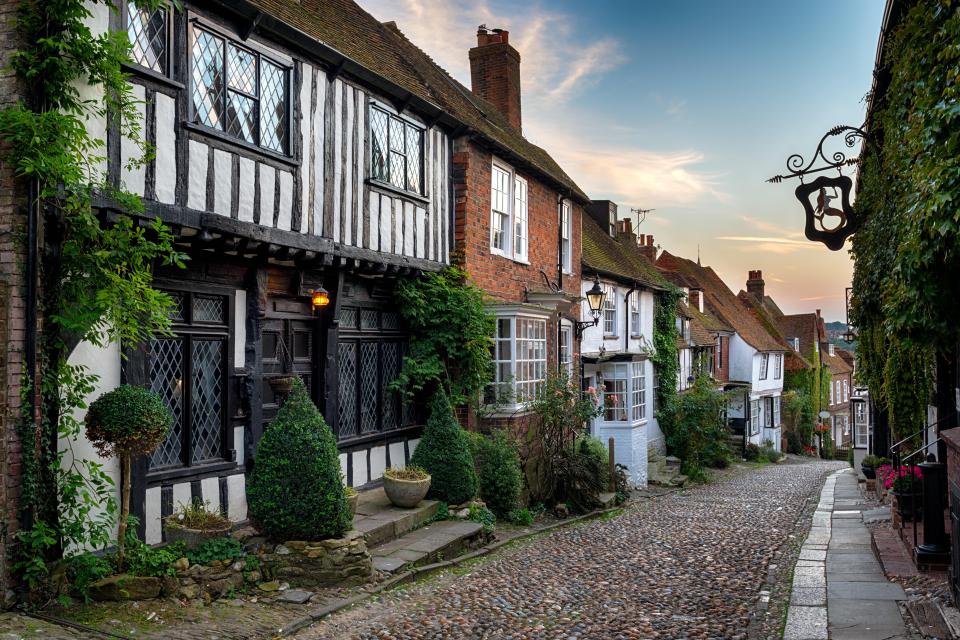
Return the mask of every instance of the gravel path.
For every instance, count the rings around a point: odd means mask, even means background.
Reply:
[[[451,573],[347,611],[300,633],[297,640],[348,638],[372,639],[443,638],[647,638],[670,639],[704,638],[747,639],[749,623],[767,580],[769,565],[786,541],[798,543],[810,521],[797,522],[828,472],[844,467],[842,463],[809,460],[735,472],[712,484],[639,504],[620,516],[557,532],[509,550],[475,566],[465,576]],[[772,638],[779,627],[779,617],[772,617],[755,637]],[[790,574],[781,567],[774,575]]]

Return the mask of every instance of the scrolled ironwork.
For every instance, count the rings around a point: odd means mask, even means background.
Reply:
[[[859,141],[868,141],[868,135],[860,128],[847,125],[839,125],[828,130],[820,140],[809,161],[805,160],[804,156],[798,153],[791,154],[787,159],[786,166],[788,173],[774,176],[766,181],[772,183],[779,183],[786,179],[798,177],[802,180],[804,175],[860,164],[860,157],[849,157],[843,150],[837,150],[830,153],[824,150],[825,142],[842,134],[844,146],[853,149]],[[819,160],[823,162],[822,166],[814,166]]]

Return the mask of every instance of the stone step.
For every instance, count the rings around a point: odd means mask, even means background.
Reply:
[[[374,568],[390,573],[398,573],[416,564],[426,564],[452,558],[461,553],[471,541],[482,534],[482,525],[476,522],[460,520],[449,520],[435,522],[405,534],[395,539],[371,549]]]
[[[667,468],[671,469],[675,469],[679,470],[681,464],[681,460],[674,456],[668,456],[664,459]]]
[[[369,547],[375,547],[397,539],[405,534],[430,522],[437,512],[439,502],[432,500],[421,501],[415,508],[405,509],[393,506],[381,487],[360,492],[358,503],[353,522],[353,528],[363,533]]]

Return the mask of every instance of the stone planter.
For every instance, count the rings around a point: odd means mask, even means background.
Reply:
[[[348,506],[351,516],[351,517],[355,516],[359,501],[359,493],[354,492],[346,495]]]
[[[164,523],[164,529],[166,537],[166,541],[170,543],[183,540],[187,549],[194,549],[204,542],[211,539],[224,537],[228,535],[232,527],[232,523],[229,522],[219,527],[201,530],[188,528],[179,525],[175,519],[176,516],[171,516]]]
[[[273,377],[268,379],[268,383],[275,394],[284,396],[291,392],[295,376],[280,376],[278,377]]]
[[[418,480],[407,480],[394,478],[384,475],[383,480],[384,490],[388,498],[393,505],[402,508],[412,508],[417,506],[425,497],[430,487],[431,479],[429,476],[424,479]]]
[[[876,471],[875,467],[869,466],[861,463],[861,471],[865,478],[871,480],[876,480]]]
[[[161,593],[162,583],[160,578],[145,576],[133,576],[125,574],[121,574],[106,577],[89,585],[89,595],[93,600],[98,601],[145,600],[158,597]]]

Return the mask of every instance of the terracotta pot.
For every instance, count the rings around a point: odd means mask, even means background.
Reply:
[[[211,539],[226,537],[229,533],[232,527],[232,523],[228,522],[220,526],[201,530],[188,528],[179,525],[176,521],[175,515],[169,517],[164,523],[164,527],[166,542],[171,543],[182,540],[184,542],[187,549],[194,549],[204,542]]]
[[[431,481],[430,477],[420,480],[407,480],[392,478],[385,475],[383,479],[385,493],[393,505],[403,508],[412,508],[417,506],[424,498],[429,490]]]

